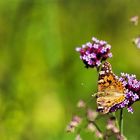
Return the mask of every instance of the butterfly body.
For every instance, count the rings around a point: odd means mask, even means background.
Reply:
[[[115,75],[112,71],[112,70],[111,66],[109,62],[106,62],[102,65],[101,70],[99,73],[98,85],[97,100],[97,104],[99,112],[102,112],[100,113],[104,114],[108,113],[112,106],[113,107],[115,105],[120,103],[124,101],[125,99],[125,89],[121,81],[119,81]]]

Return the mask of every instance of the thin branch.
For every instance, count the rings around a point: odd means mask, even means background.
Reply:
[[[121,109],[120,112],[120,120],[119,124],[120,130],[121,135],[123,135],[123,109]]]

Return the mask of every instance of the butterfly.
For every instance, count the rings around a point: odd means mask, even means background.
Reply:
[[[125,87],[124,87],[122,82],[118,80],[118,79],[114,73],[112,72],[112,68],[110,63],[106,61],[102,64],[101,69],[99,73],[98,86],[98,91],[96,95],[97,97],[97,104],[98,108],[97,106],[98,111],[102,113],[103,114],[109,113],[109,111],[113,106],[122,102],[125,100]]]

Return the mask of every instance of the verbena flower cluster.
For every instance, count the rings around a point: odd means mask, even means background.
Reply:
[[[108,58],[111,58],[112,57],[112,53],[110,52],[111,46],[109,44],[108,45],[106,41],[99,40],[94,37],[92,39],[92,42],[89,42],[83,45],[82,46],[80,49],[79,47],[75,49],[77,50],[76,51],[80,52],[80,58],[84,63],[87,68],[89,67],[94,68],[92,67],[97,67],[97,68],[102,64],[100,63]]]
[[[117,110],[118,109],[122,108],[127,107],[128,111],[129,112],[133,113],[133,110],[131,106],[132,104],[140,99],[140,81],[136,79],[136,75],[131,75],[126,73],[125,75],[125,73],[121,73],[121,77],[119,79],[123,84],[126,89],[125,94],[125,100],[121,103],[116,105],[111,108],[110,112],[113,112]]]

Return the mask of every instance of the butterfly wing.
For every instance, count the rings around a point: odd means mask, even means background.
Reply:
[[[122,83],[123,82],[121,82],[116,78],[115,74],[113,74],[111,66],[109,62],[106,62],[102,65],[101,70],[99,73],[98,86],[97,100],[98,110],[104,114],[108,113],[111,107],[112,107],[116,104],[121,103],[123,100],[124,102],[125,97],[124,93],[125,89]]]

